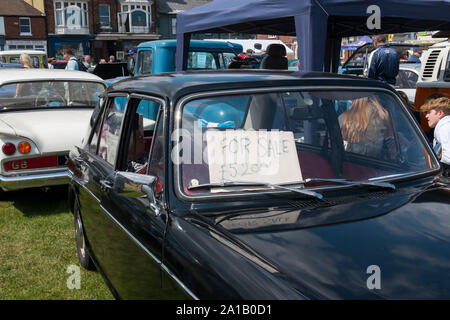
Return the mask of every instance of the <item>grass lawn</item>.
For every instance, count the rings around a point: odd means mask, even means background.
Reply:
[[[33,189],[14,192],[0,192],[0,300],[23,299],[27,300],[50,299],[66,300],[79,299],[113,299],[112,295],[98,272],[87,271],[81,268],[78,262],[75,244],[73,218],[67,203],[67,187],[57,187],[48,192],[38,189]],[[68,267],[72,265],[80,267],[80,289],[69,289],[67,285],[74,273],[67,273]]]

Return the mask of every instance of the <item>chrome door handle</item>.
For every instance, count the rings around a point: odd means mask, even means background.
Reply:
[[[108,180],[100,180],[101,189],[104,191],[105,191],[112,188],[113,186],[112,182]]]
[[[76,157],[75,156],[74,161],[81,165],[87,165],[86,161],[81,157]]]

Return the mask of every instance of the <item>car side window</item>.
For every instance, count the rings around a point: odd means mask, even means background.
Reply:
[[[158,102],[145,99],[133,99],[130,100],[129,107],[129,112],[126,129],[127,134],[123,136],[124,142],[124,149],[122,157],[125,161],[121,169],[130,172],[145,174],[147,173],[148,165],[148,159],[150,151],[154,130],[156,119],[160,105]]]
[[[164,188],[164,165],[165,161],[164,146],[164,120],[163,113],[159,112],[152,146],[149,163],[148,174],[155,176],[157,179],[157,184],[155,197],[160,199],[162,195]]]
[[[442,80],[446,81],[450,81],[450,51],[446,53],[448,54],[447,59],[445,71],[444,75],[444,79]]]
[[[115,97],[109,101],[101,129],[100,133],[100,139],[98,148],[97,155],[109,163],[114,166],[118,148],[119,144],[120,131],[124,114],[126,102],[126,97]]]
[[[414,88],[416,87],[416,83],[418,79],[418,75],[415,72],[407,70],[400,70],[397,79],[396,87],[397,87],[401,89],[409,89]]]
[[[89,143],[89,152],[93,154],[96,154],[98,143],[100,129],[102,122],[102,114],[100,106],[97,106],[94,110],[90,122],[91,128],[95,125],[94,131],[93,132],[91,136],[91,139]]]
[[[39,68],[39,58],[35,56],[32,56],[31,59],[33,67],[34,68]]]
[[[123,135],[124,145],[121,158],[123,162],[119,169],[130,172],[155,175],[158,179],[158,192],[162,191],[163,171],[163,161],[162,142],[163,136],[162,125],[158,125],[155,132],[155,126],[161,106],[160,102],[155,101],[148,99],[136,99],[132,98],[127,108],[131,111],[127,115],[127,119],[126,132],[129,134]]]
[[[152,50],[143,50],[139,52],[139,57],[138,74],[140,75],[147,74],[151,74],[152,72]]]

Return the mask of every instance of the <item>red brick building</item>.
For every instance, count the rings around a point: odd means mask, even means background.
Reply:
[[[20,0],[1,0],[0,13],[0,50],[7,50],[25,49],[30,50],[47,50],[47,41],[46,22],[45,15],[24,1]]]
[[[158,39],[160,36],[156,32],[154,0],[45,0],[45,7],[47,18],[47,24],[49,48],[49,55],[59,57],[64,47],[71,47],[77,56],[90,54],[98,60],[102,58],[107,59],[111,55],[118,57],[125,55],[129,48],[134,47],[140,42]]]

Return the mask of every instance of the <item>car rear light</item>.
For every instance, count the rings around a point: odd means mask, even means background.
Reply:
[[[2,147],[2,150],[5,155],[11,155],[15,153],[16,149],[15,145],[11,143],[7,142],[9,143],[5,143]]]
[[[30,143],[26,142],[27,141],[23,141],[18,144],[18,151],[23,154],[26,154],[30,152],[31,148],[31,147]]]

